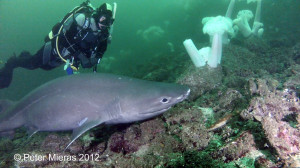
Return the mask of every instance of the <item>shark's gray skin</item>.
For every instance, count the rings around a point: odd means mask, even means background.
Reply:
[[[184,86],[173,84],[154,82],[109,74],[98,73],[96,74],[83,74],[66,76],[56,79],[45,84],[36,89],[19,101],[18,103],[14,104],[9,101],[0,101],[0,124],[0,133],[8,132],[25,125],[31,135],[39,131],[56,131],[73,130],[72,140],[67,147],[85,132],[94,127],[101,124],[110,124],[129,123],[143,120],[151,118],[163,113],[169,109],[174,105],[186,99],[189,94],[190,89]]]

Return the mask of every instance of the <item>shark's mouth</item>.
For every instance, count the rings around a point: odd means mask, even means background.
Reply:
[[[159,114],[168,110],[172,107],[171,106],[160,110],[154,111],[149,111],[141,113],[139,114]]]
[[[151,112],[154,113],[161,113],[170,109],[171,107],[171,106],[164,109],[157,111]]]

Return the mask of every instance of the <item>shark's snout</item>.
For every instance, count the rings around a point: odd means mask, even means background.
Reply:
[[[190,93],[190,89],[188,88],[186,88],[183,94],[178,97],[177,98],[177,102],[180,102],[184,100],[188,97]]]
[[[190,89],[188,87],[188,89],[184,96],[183,95],[183,100],[184,100],[188,97],[190,93]]]
[[[182,88],[181,87],[178,91],[177,89],[177,98],[175,95],[173,98],[171,97],[168,98],[172,99],[167,102],[158,104],[155,105],[155,108],[151,108],[151,109],[147,111],[139,112],[140,115],[158,115],[168,110],[173,106],[178,103],[183,101],[188,97],[190,93],[190,89],[186,87]]]

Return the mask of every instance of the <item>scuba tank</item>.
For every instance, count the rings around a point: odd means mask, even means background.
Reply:
[[[85,13],[86,17],[87,15],[83,28],[85,27],[89,27],[90,22],[90,18],[94,11],[95,11],[93,7],[91,5],[89,1],[90,0],[86,0],[88,1],[82,3],[81,5],[76,7],[64,16],[64,17],[61,21],[54,25],[47,37],[46,35],[45,41],[46,43],[53,40],[53,39],[55,40],[54,44],[56,53],[60,58],[60,59],[73,69],[71,70],[78,70],[78,68],[74,66],[73,65],[73,60],[71,64],[69,60],[69,62],[65,59],[62,56],[58,46],[59,36],[60,35],[62,30],[63,30],[64,24],[65,23],[70,19],[76,20],[75,19],[75,14],[80,13]]]
[[[54,25],[52,28],[52,29],[48,35],[48,36],[45,37],[45,42],[47,42],[51,40],[59,35],[59,31],[63,26],[63,24],[69,20],[71,18],[75,20],[74,16],[75,16],[76,13],[85,13],[90,19],[90,17],[95,10],[94,9],[90,3],[89,0],[86,0],[88,1],[82,3],[81,5],[76,7],[66,14],[62,20]]]

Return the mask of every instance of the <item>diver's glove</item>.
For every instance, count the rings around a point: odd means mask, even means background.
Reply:
[[[87,58],[87,56],[83,53],[79,53],[77,56],[77,57],[80,61],[82,67],[85,68],[90,68],[97,64],[99,60],[99,59],[94,57],[92,58]]]

